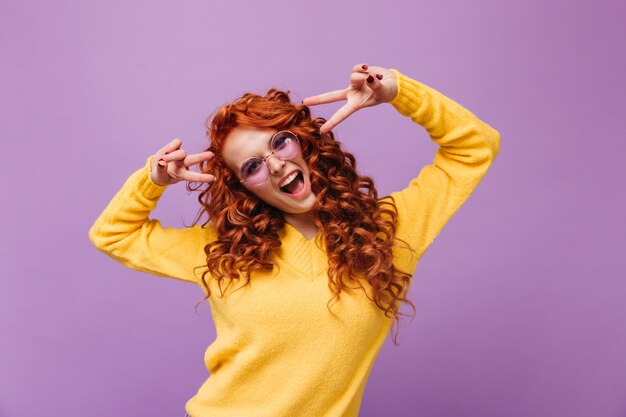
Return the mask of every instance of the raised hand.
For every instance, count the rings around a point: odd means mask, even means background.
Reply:
[[[205,174],[189,170],[189,167],[212,158],[214,154],[208,151],[196,154],[187,155],[186,151],[181,149],[182,143],[181,139],[176,138],[155,153],[152,159],[152,167],[150,175],[151,180],[156,184],[164,186],[170,184],[174,184],[180,181],[206,182],[211,184],[216,178],[210,174]]]
[[[347,103],[338,110],[320,129],[320,133],[325,133],[331,130],[350,115],[359,109],[376,105],[393,100],[397,94],[397,78],[394,72],[386,68],[375,66],[368,66],[365,64],[359,64],[353,67],[349,82],[349,86],[345,89],[332,91],[315,96],[308,97],[303,100],[303,104],[309,106],[347,100]]]

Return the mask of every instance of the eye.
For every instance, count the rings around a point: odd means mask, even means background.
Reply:
[[[245,176],[251,175],[252,174],[256,172],[259,168],[262,162],[258,159],[251,159],[245,163],[243,168],[242,170]]]
[[[273,144],[273,149],[275,150],[280,149],[289,144],[293,140],[294,140],[289,133],[285,132],[285,133],[280,134],[274,139]]]

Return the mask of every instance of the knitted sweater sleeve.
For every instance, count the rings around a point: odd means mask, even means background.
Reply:
[[[425,128],[431,138],[438,146],[433,163],[422,168],[418,176],[411,181],[405,189],[391,194],[398,211],[396,236],[408,243],[413,252],[410,256],[403,254],[395,257],[396,266],[405,272],[414,273],[418,261],[453,215],[464,203],[480,182],[494,161],[499,151],[500,141],[500,133],[459,104],[435,90],[392,69],[397,76],[398,93],[391,103],[401,114],[408,117]]]
[[[182,229],[162,227],[159,220],[149,218],[150,212],[156,207],[157,203],[167,186],[156,185],[150,178],[151,158],[149,156],[144,167],[132,174],[96,220],[89,231],[89,238],[98,249],[129,268],[160,276],[173,278],[189,282],[198,283],[201,275],[198,268],[206,264],[205,260],[204,247],[209,241],[216,239],[217,235],[210,222],[205,228],[198,225]]]

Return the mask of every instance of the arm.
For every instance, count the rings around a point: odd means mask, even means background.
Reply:
[[[149,220],[149,214],[156,206],[167,185],[158,185],[151,180],[150,175],[153,164],[150,156],[144,167],[132,174],[97,219],[89,231],[89,238],[98,249],[124,265],[130,268],[160,276],[169,277],[196,283],[201,275],[193,272],[195,267],[206,265],[204,251],[205,244],[218,237],[212,227],[203,228],[197,225],[186,229],[163,228],[158,220]]]
[[[435,90],[392,69],[397,76],[398,94],[390,103],[403,115],[408,117],[425,128],[433,141],[439,145],[433,163],[424,167],[416,178],[411,181],[405,189],[391,194],[398,210],[398,216],[396,236],[406,241],[416,252],[411,256],[402,251],[398,253],[398,267],[413,274],[418,261],[456,211],[461,207],[483,178],[499,152],[500,136],[498,132],[459,104]]]

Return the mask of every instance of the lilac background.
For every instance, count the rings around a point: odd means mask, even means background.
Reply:
[[[273,86],[292,90],[294,100],[346,86],[351,67],[360,62],[394,68],[453,97],[503,134],[500,155],[478,189],[445,228],[419,264],[410,294],[419,311],[414,321],[402,321],[399,349],[388,340],[373,370],[362,403],[361,416],[506,417],[527,416],[626,416],[626,313],[624,191],[626,144],[624,137],[626,6],[620,1],[463,1],[243,2],[66,1],[62,2],[1,0],[0,7],[0,127],[3,155],[0,305],[0,416],[183,416],[183,406],[207,377],[202,354],[215,335],[207,303],[193,311],[202,294],[198,287],[129,270],[92,248],[86,232],[126,178],[151,154],[174,137],[181,137],[187,151],[198,152],[205,146],[203,120],[213,109],[249,90],[261,93]],[[385,105],[360,111],[334,129],[340,141],[358,157],[360,171],[375,178],[381,196],[404,187],[434,155],[436,148],[421,128]],[[168,189],[154,215],[167,225],[181,227],[192,220],[198,203],[180,184]],[[340,104],[313,108],[316,115],[329,117]]]

